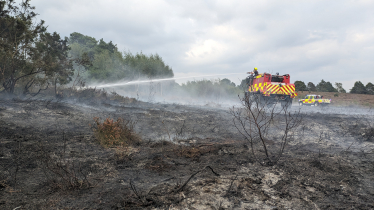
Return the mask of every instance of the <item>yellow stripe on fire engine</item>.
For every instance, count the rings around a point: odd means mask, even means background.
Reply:
[[[271,85],[272,87],[271,88],[271,92],[273,92],[277,90],[278,86],[276,85]]]
[[[275,87],[276,86],[271,84],[267,86],[268,91],[272,92]]]
[[[274,94],[275,94],[281,91],[279,87],[279,86],[276,85],[272,92]]]
[[[291,94],[289,89],[288,86],[284,86],[282,87],[284,91],[284,92],[286,95],[290,95]]]
[[[261,90],[263,90],[263,87],[266,86],[266,92],[269,94],[280,94],[291,95],[295,95],[296,97],[295,88],[295,87],[291,85],[286,85],[279,87],[279,85],[276,85],[264,83],[264,85],[263,86],[260,82],[259,86],[261,87]],[[257,89],[258,91],[258,86]]]
[[[283,86],[279,89],[281,89],[281,92],[282,90],[284,94],[287,94],[286,90],[284,86]]]
[[[286,87],[290,90],[289,91],[290,94],[294,92],[293,90],[293,86],[289,85]]]

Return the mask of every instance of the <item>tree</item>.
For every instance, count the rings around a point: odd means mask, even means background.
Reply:
[[[181,85],[180,89],[184,91],[184,93],[186,93],[193,97],[206,98],[212,98],[216,99],[225,98],[230,98],[235,99],[243,90],[238,87],[232,82],[228,79],[223,79],[221,80],[205,80],[189,81]]]
[[[365,86],[366,88],[367,94],[369,94],[374,95],[374,84],[370,82]]]
[[[271,166],[276,164],[280,160],[289,141],[296,131],[297,127],[302,123],[302,115],[299,110],[295,112],[290,110],[285,106],[281,109],[277,109],[273,105],[271,109],[262,103],[262,98],[255,95],[254,96],[246,95],[241,101],[241,107],[233,107],[229,112],[233,117],[233,123],[239,132],[249,144],[251,152],[255,160],[264,166]],[[284,122],[280,124],[273,122]]]
[[[30,57],[35,65],[38,65],[38,69],[42,70],[43,74],[43,77],[38,77],[28,78],[28,83],[32,83],[36,82],[40,85],[50,84],[54,84],[55,88],[59,84],[66,84],[70,82],[74,73],[72,61],[68,56],[68,52],[70,49],[67,45],[67,38],[61,39],[60,35],[54,31],[53,35],[47,32],[40,35],[39,40],[35,44],[35,51]],[[24,93],[29,93],[29,91],[25,86]]]
[[[304,82],[302,81],[296,81],[294,82],[295,86],[295,90],[298,91],[304,91],[308,90]]]
[[[307,88],[309,91],[317,91],[317,89],[315,85],[313,84],[315,83],[309,82]]]
[[[230,81],[229,79],[225,78],[221,80],[219,80],[219,83],[222,85],[224,85],[236,87],[235,83]]]
[[[17,83],[22,78],[42,72],[32,67],[29,57],[34,49],[33,43],[40,33],[45,32],[44,21],[34,25],[33,20],[37,15],[31,10],[35,9],[29,5],[28,1],[22,2],[21,8],[16,7],[13,0],[9,0],[7,1],[2,1],[2,9],[0,21],[0,57],[1,73],[0,79],[3,87],[3,91],[13,94]]]
[[[62,40],[56,32],[52,34],[46,32],[46,28],[43,20],[36,24],[34,21],[37,15],[33,10],[36,9],[29,4],[30,0],[21,1],[20,7],[15,6],[14,0],[2,1],[0,16],[0,79],[3,89],[1,92],[6,92],[14,95],[16,88],[23,89],[23,94],[31,94],[30,91],[33,87],[39,87],[38,93],[43,85],[48,85],[53,80],[57,82],[66,83],[69,79],[72,70],[71,63],[67,58],[67,52],[69,49],[66,45],[66,40]]]
[[[126,65],[132,69],[133,69],[135,74],[141,74],[141,76],[145,76],[149,78],[169,78],[174,76],[174,74],[172,68],[165,64],[162,58],[157,54],[146,55],[142,53],[138,53],[134,55],[128,51],[124,56],[124,61],[125,65]]]
[[[97,40],[95,38],[75,32],[70,34],[69,43],[69,47],[71,47],[70,55],[75,59],[81,58],[84,53],[89,57],[91,65],[87,67],[86,79],[102,81],[117,81],[122,79],[131,80],[143,77],[150,78],[166,78],[174,76],[172,69],[167,65],[164,62],[161,57],[157,54],[146,55],[142,53],[138,53],[134,55],[130,52],[119,52],[117,46],[111,41],[107,43],[103,39]]]
[[[342,87],[342,83],[337,83],[336,81],[335,86],[336,90],[340,93],[346,93],[346,90]]]
[[[239,86],[238,84],[238,88],[241,88],[239,89],[245,91],[248,90],[248,88],[249,88],[247,83],[247,79],[243,79],[240,84]]]
[[[338,92],[332,85],[330,82],[326,82],[322,79],[320,83],[318,83],[316,87],[317,89],[317,91],[322,92]]]
[[[358,81],[356,81],[353,88],[350,91],[350,93],[362,94],[366,94],[367,92],[366,88],[363,84],[362,82]]]
[[[74,60],[76,65],[78,60],[80,61],[85,60],[86,65],[83,72],[79,72],[80,70],[75,64],[75,75],[81,76],[83,80],[112,81],[119,80],[124,78],[128,78],[132,75],[130,68],[127,68],[124,62],[122,53],[118,51],[117,46],[111,42],[107,43],[102,39],[98,41],[95,38],[75,32],[70,34],[69,41],[69,46],[71,49],[69,53]]]
[[[81,56],[85,52],[91,61],[94,59],[95,53],[95,48],[98,42],[95,38],[87,36],[84,35],[76,32],[75,32],[71,34],[70,35],[68,44],[71,49],[69,53],[73,58],[77,58]]]

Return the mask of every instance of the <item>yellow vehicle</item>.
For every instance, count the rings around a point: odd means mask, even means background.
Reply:
[[[323,96],[317,95],[306,95],[304,99],[300,99],[299,101],[299,105],[301,106],[305,105],[309,105],[320,106],[320,105],[325,106],[330,104],[331,103],[331,99],[324,99]]]

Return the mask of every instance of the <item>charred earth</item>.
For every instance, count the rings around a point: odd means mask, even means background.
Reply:
[[[205,106],[189,106],[177,104],[146,103],[134,100],[101,103],[93,101],[20,100],[3,98],[0,102],[0,209],[186,209],[374,209],[373,113],[368,109],[336,107],[323,108],[317,107],[302,107],[303,121],[291,138],[280,161],[272,166],[261,166],[252,156],[249,143],[244,140],[232,123],[233,118],[228,108]],[[115,119],[121,118],[134,122],[134,129],[141,140],[133,145],[106,147],[99,145],[93,131],[95,117]],[[267,142],[270,146],[278,142]]]

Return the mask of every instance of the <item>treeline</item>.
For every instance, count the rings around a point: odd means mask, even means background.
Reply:
[[[57,32],[49,33],[43,20],[37,22],[37,15],[34,11],[36,8],[30,5],[30,0],[23,0],[18,7],[13,0],[8,0],[4,1],[0,0],[0,93],[27,95],[35,95],[44,90],[52,86],[56,89],[57,85],[70,85],[74,86],[78,84],[84,86],[85,82],[112,82],[120,80],[131,80],[141,78],[166,78],[174,76],[172,68],[165,64],[161,57],[156,54],[146,55],[142,53],[120,52],[115,44],[84,35],[74,32],[69,37],[61,38]]]
[[[327,82],[322,79],[316,86],[313,82],[308,82],[307,85],[302,81],[295,81],[295,87],[296,91],[308,91],[329,92],[333,92],[346,93],[346,90],[342,87],[342,83],[338,83],[336,82],[334,86],[329,82]],[[370,94],[374,95],[374,84],[370,82],[365,86],[362,82],[358,81],[357,81],[349,92],[349,93],[362,94]]]
[[[172,99],[181,100],[186,101],[191,100],[191,102],[195,101],[204,100],[216,100],[216,101],[228,99],[233,100],[238,99],[238,95],[243,93],[243,89],[236,85],[228,79],[224,78],[225,79],[219,79],[205,80],[207,79],[189,81],[179,84],[174,81],[154,82],[135,84],[123,86],[118,88],[119,91],[131,97],[136,97],[142,100],[146,100],[151,101],[155,98],[162,96],[166,96]]]
[[[240,87],[235,85],[235,83],[231,82],[229,79],[225,78],[226,79],[218,80],[207,80],[189,81],[185,83],[182,84],[179,88],[185,92],[188,92],[190,96],[202,97],[207,98],[225,98],[236,97],[243,91]]]
[[[158,54],[152,55],[146,55],[142,53],[133,54],[130,52],[120,52],[115,44],[111,41],[107,43],[103,39],[97,40],[95,38],[75,32],[71,34],[68,40],[68,44],[71,49],[69,52],[72,58],[84,63],[87,71],[84,73],[80,72],[83,77],[90,81],[98,81],[111,82],[123,79],[130,80],[141,78],[148,78],[152,79],[157,78],[169,78],[174,76],[172,68],[165,64],[162,58]]]

